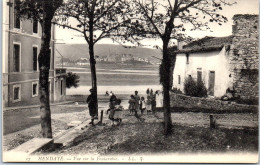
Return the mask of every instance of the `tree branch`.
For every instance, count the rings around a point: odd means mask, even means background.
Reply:
[[[111,4],[107,9],[107,10],[104,11],[99,17],[94,20],[94,24],[100,19],[107,14],[107,13],[110,9],[114,7],[114,5],[120,0],[115,0],[117,1],[113,1],[115,2]]]
[[[158,34],[161,38],[163,37],[157,26],[155,24],[151,17],[149,16],[147,11],[145,9],[143,5],[139,2],[137,2],[143,11],[144,11],[145,15],[148,19]]]
[[[178,9],[176,12],[176,14],[177,14],[186,10],[190,7],[195,5],[201,2],[202,1],[204,0],[195,0],[197,1],[192,1],[192,2],[183,7]]]

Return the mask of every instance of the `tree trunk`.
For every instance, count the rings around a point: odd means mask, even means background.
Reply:
[[[170,73],[171,61],[168,55],[168,45],[169,41],[168,40],[164,40],[163,43],[163,65],[164,67],[163,72],[164,76],[163,83],[163,94],[164,98],[163,102],[164,112],[164,133],[166,136],[171,134],[172,132],[172,122],[171,118],[170,101],[170,96],[169,92],[170,88]]]
[[[43,23],[41,23],[42,27],[42,28],[41,48],[38,59],[39,65],[40,74],[39,75],[39,89],[40,105],[41,119],[42,137],[47,138],[52,138],[51,118],[51,114],[49,100],[49,95],[48,84],[50,65],[50,51],[49,46],[50,48],[51,30],[51,21],[52,17],[50,16],[45,16]]]
[[[169,88],[172,89],[173,85],[173,76],[176,60],[176,53],[172,53],[174,54],[171,54],[170,59],[171,63],[170,68],[170,80],[169,84],[170,84]]]
[[[94,56],[94,44],[90,43],[89,46],[90,63],[91,72],[92,84],[92,89],[94,90],[94,94],[96,98],[95,97],[96,103],[96,116],[98,116],[98,108],[97,93],[97,81],[96,72],[96,68],[95,66],[96,62]]]

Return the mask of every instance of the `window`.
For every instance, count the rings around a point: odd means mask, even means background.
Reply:
[[[37,54],[38,50],[37,52],[37,47],[33,47],[33,71],[37,71],[38,63],[37,64],[38,58],[37,59],[38,52]]]
[[[32,97],[38,96],[38,82],[33,82],[32,85]]]
[[[61,82],[61,87],[60,85],[61,89],[61,95],[63,95],[63,80],[59,81]]]
[[[16,102],[21,100],[21,85],[20,84],[18,85],[14,85],[13,88],[13,101]]]
[[[181,84],[181,77],[182,76],[178,75],[178,84]]]
[[[202,72],[201,71],[197,71],[197,82],[202,82]]]
[[[19,72],[20,70],[20,45],[18,44],[14,44],[13,51],[13,72]]]
[[[15,4],[14,15],[14,28],[20,29],[21,27],[20,17],[19,16],[17,12],[20,10],[20,0],[15,0]]]
[[[33,33],[38,33],[38,21],[34,19],[33,22]]]
[[[186,64],[189,64],[189,54],[187,52],[186,57]]]

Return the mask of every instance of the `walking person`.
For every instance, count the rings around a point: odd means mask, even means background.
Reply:
[[[94,120],[97,113],[97,109],[96,105],[97,107],[96,102],[97,102],[96,97],[94,93],[94,91],[95,90],[91,89],[89,90],[91,94],[89,95],[86,101],[88,105],[89,109],[89,114],[91,117],[91,122],[88,124],[92,124],[94,127]]]

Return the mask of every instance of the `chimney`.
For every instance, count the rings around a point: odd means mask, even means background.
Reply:
[[[177,48],[178,50],[182,50],[184,45],[185,45],[185,42],[183,41],[177,41]]]

